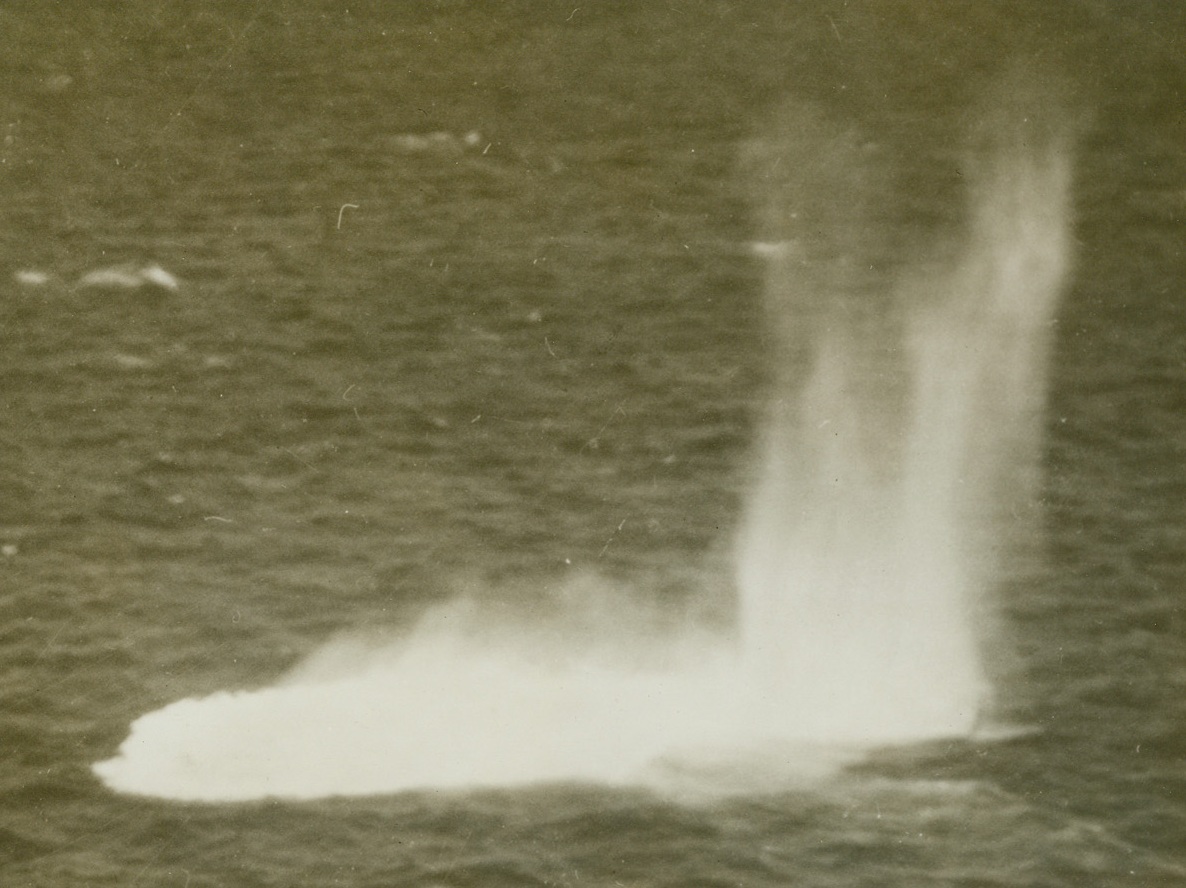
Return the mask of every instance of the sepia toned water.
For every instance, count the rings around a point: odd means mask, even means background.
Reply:
[[[1183,313],[1182,19],[1158,8],[1070,2],[1040,12],[1006,3],[970,11],[931,3],[795,6],[762,3],[598,5],[432,3],[409,9],[296,2],[257,12],[218,2],[187,10],[134,1],[119,8],[5,10],[0,166],[0,392],[0,572],[0,874],[5,885],[1176,885],[1186,879],[1186,652],[1181,602],[1186,582],[1186,318]],[[734,545],[757,474],[755,450],[778,378],[778,336],[764,313],[763,185],[746,159],[775,120],[826,116],[889,159],[867,163],[891,178],[883,211],[838,206],[828,224],[871,232],[886,272],[923,266],[961,221],[960,140],[976,98],[1008,55],[1020,56],[1079,127],[1072,271],[1053,326],[1041,449],[1041,544],[999,568],[984,623],[996,718],[1017,731],[880,749],[818,779],[771,779],[780,769],[757,758],[654,785],[587,778],[318,799],[196,803],[123,794],[104,786],[91,767],[116,755],[134,720],[179,700],[291,681],[292,669],[349,672],[407,638],[430,606],[465,598],[484,626],[565,646],[586,635],[605,656],[637,664],[656,639],[730,638],[736,619]],[[324,732],[328,771],[358,752],[356,726],[313,710],[291,712],[293,738]],[[80,286],[84,274],[122,264],[167,269],[178,285]],[[583,739],[591,750],[616,747],[622,726],[604,723]],[[717,776],[729,792],[701,792]]]

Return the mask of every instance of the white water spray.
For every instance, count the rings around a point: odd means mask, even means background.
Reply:
[[[842,132],[821,139],[830,124],[816,119],[805,128],[812,145],[778,183],[774,223],[786,243],[772,265],[769,292],[782,361],[766,435],[764,465],[742,533],[739,562],[744,656],[771,704],[795,714],[795,732],[823,740],[877,743],[970,733],[988,696],[978,622],[1002,560],[1032,524],[1050,331],[1067,266],[1070,166],[1064,130],[1016,105],[986,118],[964,163],[972,205],[960,232],[908,266],[879,254],[902,241],[883,229],[894,222],[893,210],[874,206],[882,195],[875,149]],[[865,216],[881,213],[880,231]]]
[[[880,168],[861,144],[813,118],[777,149],[794,174],[775,189],[775,234],[782,244],[771,264],[770,299],[779,366],[760,470],[739,543],[740,648],[689,629],[642,662],[621,646],[572,645],[572,638],[611,637],[638,623],[640,613],[614,602],[593,617],[594,610],[547,631],[492,631],[485,616],[458,606],[440,611],[401,644],[312,665],[274,687],[180,701],[136,720],[117,756],[93,767],[106,784],[119,791],[178,799],[239,800],[272,796],[294,798],[565,780],[631,783],[654,779],[656,761],[727,760],[730,750],[784,750],[762,758],[760,767],[805,767],[792,750],[896,742],[971,732],[987,687],[976,632],[976,604],[992,583],[995,559],[1009,540],[1001,517],[1027,503],[1037,460],[1049,330],[1066,266],[1069,171],[1067,148],[1052,129],[1032,125],[1016,109],[992,119],[998,131],[969,150],[970,208],[965,226],[922,259],[902,261],[905,239],[887,235],[893,217],[879,218]],[[754,786],[752,773],[733,785]]]

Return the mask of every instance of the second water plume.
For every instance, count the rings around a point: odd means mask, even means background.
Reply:
[[[1065,119],[1021,84],[1011,96],[1004,89],[972,130],[962,154],[924,168],[807,109],[797,109],[783,134],[759,156],[773,200],[767,221],[776,242],[767,289],[777,362],[759,475],[738,546],[743,657],[769,705],[784,711],[794,733],[824,740],[880,742],[969,733],[990,698],[981,623],[1002,563],[1036,527],[1033,519],[1051,329],[1069,258],[1070,149]],[[965,193],[963,213],[943,218],[943,190]]]

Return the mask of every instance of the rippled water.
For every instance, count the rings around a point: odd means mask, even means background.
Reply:
[[[1104,4],[950,13],[933,4],[799,10],[761,3],[601,6],[423,4],[410,11],[310,3],[250,12],[219,3],[194,11],[131,2],[118,10],[6,10],[0,224],[3,409],[0,786],[5,885],[765,884],[986,885],[1179,884],[1185,877],[1182,597],[1186,574],[1186,319],[1183,315],[1182,23],[1157,7],[1111,15]],[[998,695],[1014,720],[1038,730],[998,742],[941,742],[879,753],[821,784],[761,786],[727,797],[574,784],[223,806],[144,800],[107,791],[89,769],[115,752],[134,718],[180,698],[269,684],[335,637],[346,647],[400,637],[428,605],[466,592],[510,620],[610,590],[651,607],[652,619],[730,625],[731,553],[770,371],[753,195],[745,179],[744,146],[791,93],[851,122],[902,158],[900,194],[918,195],[912,225],[943,228],[956,184],[938,177],[964,99],[1009,50],[1058,63],[1089,114],[1079,154],[1076,275],[1058,317],[1044,458],[1046,547],[1037,568],[1018,569],[1001,591]],[[83,273],[124,262],[165,267],[179,288],[78,288]],[[909,232],[893,255],[911,262]]]

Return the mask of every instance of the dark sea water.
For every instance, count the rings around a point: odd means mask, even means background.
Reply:
[[[16,886],[482,886],[569,885],[1054,886],[1186,884],[1186,126],[1186,19],[1165,4],[771,3],[155,3],[16,4],[0,9],[0,576],[0,884]],[[764,315],[759,193],[743,159],[789,98],[825,111],[898,157],[895,205],[924,236],[944,230],[956,204],[951,158],[972,99],[1008,57],[1020,57],[1080,124],[1073,278],[1057,315],[1043,453],[1045,534],[1037,565],[1003,571],[998,598],[999,707],[1027,731],[1009,739],[943,741],[877,752],[824,782],[704,797],[571,783],[291,801],[197,804],[116,794],[90,766],[115,754],[134,719],[178,699],[269,685],[334,638],[397,638],[429,605],[462,593],[528,614],[556,588],[614,589],[727,632],[732,616],[732,543],[748,491],[774,347]],[[176,289],[79,286],[84,273],[118,264],[159,265],[180,279]],[[912,236],[902,235],[893,262],[910,264]]]

